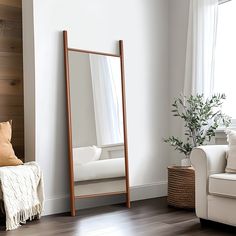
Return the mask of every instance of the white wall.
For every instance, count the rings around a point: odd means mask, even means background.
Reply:
[[[183,135],[183,131],[182,124],[178,118],[172,116],[171,112],[171,105],[173,102],[174,98],[179,96],[183,91],[185,71],[186,50],[187,42],[188,15],[189,7],[189,0],[169,0],[169,83],[170,103],[169,107],[170,125],[170,135],[174,135],[179,136]],[[174,164],[180,164],[180,161],[184,156],[171,148],[170,147],[170,152],[171,162]]]
[[[77,147],[82,147],[94,145],[97,145],[97,139],[95,121],[95,115],[94,106],[93,93],[91,73],[90,65],[89,54],[75,52],[73,51],[69,51],[69,63],[70,85],[71,104],[72,122],[72,146],[76,148]]]
[[[62,30],[68,30],[70,46],[98,51],[118,53],[118,47],[117,40],[123,39],[125,48],[126,90],[127,104],[130,180],[133,200],[144,198],[161,196],[166,194],[166,168],[169,162],[169,150],[167,145],[163,145],[162,138],[169,134],[169,112],[168,61],[168,0],[132,0],[128,1],[124,0],[42,0],[38,1],[33,0],[34,22],[34,33],[35,57],[35,76],[33,72],[30,78],[35,81],[35,105],[35,121],[36,143],[36,160],[40,165],[44,173],[46,198],[46,214],[56,213],[68,210],[68,184],[67,138],[66,125],[65,92],[63,55]],[[30,4],[30,0],[23,0],[23,6]],[[25,68],[29,67],[25,63]]]

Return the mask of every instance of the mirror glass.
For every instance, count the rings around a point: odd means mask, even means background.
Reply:
[[[123,112],[122,107],[121,66],[119,57],[96,54],[76,51],[69,51],[70,96],[71,106],[72,138],[74,175],[74,189],[76,197],[84,197],[96,195],[125,193],[125,169],[124,146]]]

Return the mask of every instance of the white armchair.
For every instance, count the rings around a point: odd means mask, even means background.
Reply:
[[[210,220],[222,223],[231,225],[236,226],[236,174],[229,174],[225,173],[226,161],[226,157],[227,145],[207,145],[194,148],[191,154],[191,160],[192,164],[195,169],[195,173],[196,189],[196,213],[199,218],[205,220]]]

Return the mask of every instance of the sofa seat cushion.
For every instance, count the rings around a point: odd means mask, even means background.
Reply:
[[[216,195],[233,198],[236,198],[236,174],[222,173],[220,174],[216,174],[210,175],[209,180],[209,193],[212,195]]]

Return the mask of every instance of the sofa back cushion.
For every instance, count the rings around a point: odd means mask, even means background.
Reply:
[[[229,173],[236,173],[236,131],[232,130],[228,130],[226,131],[228,144],[228,149],[226,157],[227,157],[227,165],[225,171]]]
[[[0,123],[0,166],[14,166],[18,165],[23,164],[21,160],[17,158],[15,154],[11,143],[12,131],[11,123],[8,121],[6,122],[4,122]]]
[[[87,147],[73,148],[73,157],[74,165],[80,164],[84,164],[93,161],[98,161],[101,155],[102,149],[96,146],[89,146]]]

